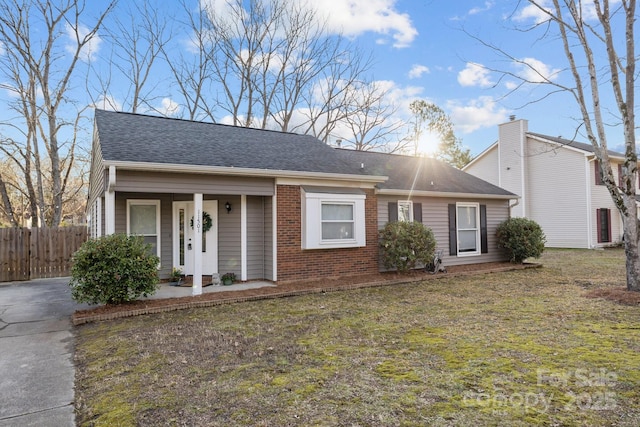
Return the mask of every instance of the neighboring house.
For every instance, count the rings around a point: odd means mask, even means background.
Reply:
[[[546,247],[584,248],[602,247],[620,243],[623,235],[622,219],[602,181],[602,173],[592,145],[529,132],[527,120],[513,120],[499,126],[499,139],[462,169],[467,172],[521,196],[519,204],[512,209],[511,215],[515,217],[527,217],[537,222],[542,228],[547,238]],[[614,176],[619,179],[625,154],[609,151]]]
[[[241,281],[260,279],[284,281],[363,274],[381,271],[377,232],[388,220],[420,220],[434,230],[439,248],[445,250],[445,264],[452,265],[506,260],[504,253],[498,250],[494,237],[496,226],[509,217],[509,205],[518,199],[514,194],[432,159],[334,149],[311,136],[125,113],[96,110],[88,207],[90,232],[93,237],[115,233],[141,234],[151,244],[160,258],[160,277],[167,277],[174,266],[195,277],[217,273],[235,272]]]

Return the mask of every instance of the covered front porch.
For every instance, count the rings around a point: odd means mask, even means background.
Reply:
[[[193,277],[192,295],[200,295],[203,291],[203,275],[234,273],[240,282],[259,280],[273,282],[277,280],[275,248],[275,192],[273,180],[239,177],[235,178],[190,174],[156,173],[152,174],[120,169],[103,196],[104,234],[121,233],[143,236],[160,258],[159,273],[161,279],[168,279],[174,270]],[[193,189],[204,190],[193,193]]]

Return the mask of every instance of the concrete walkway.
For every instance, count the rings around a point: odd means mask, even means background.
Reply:
[[[74,405],[74,367],[73,363],[74,339],[70,317],[75,310],[89,307],[72,302],[68,285],[69,277],[21,282],[0,283],[0,426],[75,426]]]
[[[203,294],[217,292],[240,291],[245,290],[256,289],[264,287],[276,287],[276,285],[271,282],[261,281],[252,281],[254,282],[236,283],[230,286],[216,285],[203,286],[202,291]],[[172,286],[167,283],[161,283],[158,288],[157,292],[146,298],[149,299],[154,299],[175,298],[192,296],[192,289],[190,286],[184,287]]]

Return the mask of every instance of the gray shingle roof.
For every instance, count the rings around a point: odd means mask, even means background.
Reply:
[[[242,168],[281,171],[311,172],[368,176],[387,176],[389,180],[380,184],[378,188],[390,190],[409,190],[507,196],[516,196],[512,193],[434,159],[341,149],[334,149],[312,136],[232,126],[102,110],[95,110],[95,122],[104,160],[111,161]]]
[[[103,157],[107,161],[119,161],[244,168],[280,171],[291,171],[365,175],[370,174],[359,170],[357,166],[349,163],[333,149],[312,136],[216,124],[100,110],[95,110],[95,116]]]
[[[559,137],[554,137],[542,134],[530,132],[527,132],[527,134],[551,141],[562,145],[571,147],[576,148],[589,153],[595,153],[593,146],[591,144],[579,142]],[[607,151],[610,156],[621,157],[626,156],[622,153],[610,150]]]
[[[407,156],[374,152],[368,152],[348,150],[339,150],[347,157],[352,159],[360,165],[364,164],[364,169],[375,175],[384,175],[389,177],[388,181],[378,184],[379,188],[389,190],[408,190],[451,193],[462,193],[518,197],[516,195],[436,159],[430,158]]]

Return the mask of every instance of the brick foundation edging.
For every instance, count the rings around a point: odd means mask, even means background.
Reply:
[[[390,280],[321,287],[280,292],[275,291],[269,294],[245,296],[231,297],[212,300],[183,302],[170,305],[134,309],[118,312],[83,316],[79,317],[72,316],[72,325],[77,326],[92,322],[113,320],[121,318],[175,311],[184,309],[212,307],[222,305],[281,298],[331,292],[388,286],[412,283],[428,280],[424,277],[409,277]],[[440,279],[502,272],[542,267],[542,264],[521,264],[508,267],[494,268],[490,270],[437,274],[429,277],[435,279]]]

